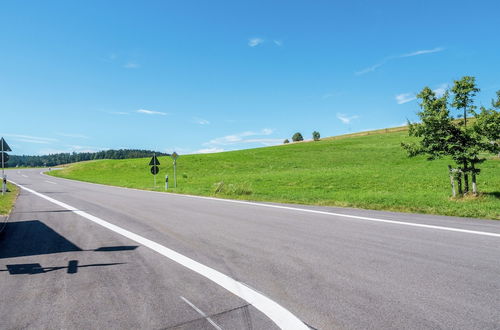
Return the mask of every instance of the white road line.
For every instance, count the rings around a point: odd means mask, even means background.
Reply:
[[[185,302],[203,317],[213,326],[218,330],[222,330],[215,322],[202,311],[193,304],[188,300],[182,296],[179,297]]]
[[[23,174],[21,175],[26,178],[29,177]]]
[[[153,241],[136,234],[71,206],[16,183],[11,181],[12,183],[33,194],[66,209],[108,229],[124,236],[140,244],[153,250],[175,262],[203,276],[224,288],[235,295],[248,302],[272,320],[276,325],[282,329],[309,330],[309,328],[298,318],[289,311],[274,301],[262,294],[252,289],[243,283],[235,280],[228,276],[216,270],[202,264],[192,259]]]
[[[331,216],[350,218],[359,220],[383,223],[407,226],[416,227],[439,230],[487,236],[496,237],[500,238],[500,234],[496,233],[487,232],[462,229],[458,228],[423,224],[376,218],[359,216],[323,211],[293,207],[270,204],[266,204],[246,201],[226,199],[212,197],[183,194],[144,190],[133,188],[122,187],[81,181],[62,178],[57,178],[60,179],[80,183],[98,185],[106,187],[125,189],[157,194],[170,195],[177,197],[210,200],[222,202],[240,204],[279,209],[290,210],[300,212],[319,214]],[[41,175],[46,175],[42,171]]]
[[[56,183],[51,181],[45,180],[45,182],[52,184],[58,184]]]

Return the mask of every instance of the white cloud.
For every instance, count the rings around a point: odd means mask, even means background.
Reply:
[[[248,40],[248,46],[253,47],[255,47],[263,43],[264,41],[263,39],[259,38],[252,38]]]
[[[140,67],[140,65],[138,63],[134,62],[128,62],[124,64],[123,67],[127,69],[136,69]]]
[[[207,153],[216,153],[226,151],[222,148],[212,147],[213,148],[208,148],[197,150],[196,153],[206,154]]]
[[[83,134],[71,133],[65,133],[57,132],[59,133],[55,133],[55,134],[60,136],[74,138],[89,139],[89,137]]]
[[[403,104],[409,102],[410,102],[416,99],[416,96],[411,93],[403,93],[395,96],[396,102],[399,104]]]
[[[144,109],[140,109],[136,111],[138,113],[150,115],[166,115],[167,113],[156,111],[148,110]]]
[[[115,111],[113,112],[108,112],[109,114],[120,115],[126,115],[130,114],[127,112]]]
[[[382,61],[384,62],[381,62],[366,68],[359,71],[355,72],[356,75],[362,75],[371,72],[375,71],[377,69],[383,65],[386,61]]]
[[[277,46],[281,47],[283,45],[283,41],[279,40],[273,40],[274,44]]]
[[[14,140],[17,141],[30,143],[41,144],[49,144],[58,141],[57,139],[51,138],[40,137],[27,135],[11,134],[5,134],[5,136],[10,137]]]
[[[343,122],[341,123],[348,124],[353,120],[359,118],[359,116],[357,115],[349,116],[345,114],[337,113],[337,118]]]
[[[204,143],[204,145],[208,146],[223,145],[227,145],[249,143],[260,143],[264,145],[268,145],[280,143],[282,139],[257,138],[248,139],[248,137],[257,136],[267,136],[272,134],[275,131],[266,127],[259,132],[247,131],[244,132],[217,138],[213,139],[208,142]]]
[[[420,55],[433,53],[440,52],[444,50],[446,50],[442,47],[437,47],[433,49],[424,50],[420,50],[405,54],[398,56],[401,57],[409,57],[416,56]]]
[[[446,83],[444,83],[440,85],[435,89],[433,90],[437,97],[442,97],[448,88],[448,84]]]
[[[427,54],[439,52],[446,50],[442,47],[437,47],[433,49],[431,49],[414,51],[414,52],[403,54],[395,56],[389,56],[383,59],[383,60],[376,64],[356,72],[354,73],[357,75],[362,75],[367,73],[372,72],[379,68],[388,62],[395,59],[409,57],[417,56]]]
[[[207,120],[202,118],[196,117],[193,118],[193,119],[195,123],[196,123],[200,125],[209,125],[210,123],[211,122]]]

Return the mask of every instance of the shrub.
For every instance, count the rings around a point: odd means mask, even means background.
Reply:
[[[320,138],[320,133],[316,131],[315,130],[312,134],[313,139],[314,141],[318,141]]]
[[[302,141],[304,140],[302,134],[299,132],[295,133],[292,137],[292,140],[295,142]]]
[[[285,139],[283,143],[286,144],[290,142],[288,139]]]

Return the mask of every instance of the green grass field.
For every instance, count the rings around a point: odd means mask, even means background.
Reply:
[[[19,189],[18,187],[9,183],[7,185],[8,191],[5,195],[1,196],[1,186],[0,189],[0,215],[8,215],[10,212],[15,202]]]
[[[351,207],[496,219],[500,219],[500,159],[493,157],[481,166],[482,171],[478,178],[479,197],[456,200],[451,199],[447,164],[453,164],[449,159],[427,161],[422,157],[409,159],[400,146],[400,142],[409,140],[404,127],[329,138],[316,142],[306,142],[270,147],[213,154],[180,156],[177,163],[178,188],[169,190],[170,192],[250,200]],[[153,188],[153,176],[149,173],[148,159],[104,160],[73,164],[61,170],[50,172],[55,176],[97,183],[151,190],[163,190],[165,173],[169,175],[173,187],[173,167],[171,158],[162,157],[157,188]]]

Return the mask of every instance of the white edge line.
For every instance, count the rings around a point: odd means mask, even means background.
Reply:
[[[191,198],[220,201],[224,202],[249,205],[272,208],[290,210],[294,211],[318,214],[342,217],[368,221],[392,224],[423,228],[448,231],[487,236],[496,237],[500,238],[500,233],[494,233],[481,231],[477,231],[457,228],[423,224],[376,218],[359,216],[323,211],[285,206],[237,200],[225,199],[213,197],[201,196],[185,194],[180,194],[165,192],[146,190],[102,184],[57,177],[56,178],[77,183],[84,183],[108,187],[125,189],[166,195],[170,195],[187,198]],[[48,176],[42,172],[39,172],[43,175]]]
[[[53,185],[57,184],[57,183],[50,181],[46,180],[44,181],[51,184],[55,184]]]
[[[202,311],[196,306],[184,297],[182,296],[179,297],[185,302],[203,317],[215,328],[219,330],[222,330],[215,322]]]
[[[268,317],[279,327],[283,329],[309,330],[309,328],[298,318],[289,311],[271,299],[224,274],[177,252],[155,242],[85,212],[77,209],[69,205],[37,192],[33,190],[11,181],[12,183],[29,192],[48,201],[71,211],[89,220],[155,251],[177,263],[203,276],[244,300],[256,308]]]

